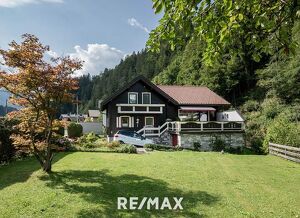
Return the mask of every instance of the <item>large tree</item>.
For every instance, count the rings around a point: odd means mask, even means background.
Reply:
[[[61,57],[47,61],[44,54],[49,50],[49,46],[44,46],[35,35],[25,34],[22,36],[23,40],[20,44],[14,41],[9,44],[10,49],[6,50],[0,49],[0,55],[2,55],[4,62],[3,64],[12,69],[12,72],[0,71],[0,86],[11,92],[13,96],[10,101],[22,107],[22,109],[9,115],[18,120],[20,124],[16,125],[17,133],[12,136],[14,144],[20,148],[25,149],[33,153],[41,165],[43,170],[47,172],[51,172],[51,166],[53,157],[52,146],[52,142],[53,132],[57,125],[55,118],[59,109],[64,102],[70,102],[73,98],[72,91],[77,90],[77,80],[71,75],[77,70],[81,68],[81,62],[77,60],[73,60],[68,57]]]
[[[207,65],[212,65],[224,52],[234,56],[240,57],[243,62],[246,71],[254,71],[253,66],[253,62],[259,62],[267,56],[272,55],[280,51],[289,52],[294,50],[296,44],[291,39],[293,25],[299,11],[300,0],[240,0],[242,1],[226,0],[153,0],[153,7],[156,13],[164,11],[164,15],[160,21],[160,25],[150,33],[150,37],[147,44],[150,49],[157,50],[161,41],[168,41],[173,48],[184,46],[191,38],[203,41],[205,45],[203,57]]]

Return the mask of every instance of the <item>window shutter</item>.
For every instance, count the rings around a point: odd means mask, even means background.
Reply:
[[[116,117],[116,127],[119,128],[121,127],[121,117]]]
[[[128,118],[129,126],[130,127],[132,127],[131,117]]]

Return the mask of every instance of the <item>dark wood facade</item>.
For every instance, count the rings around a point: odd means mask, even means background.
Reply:
[[[118,130],[123,129],[133,130],[137,131],[142,129],[146,125],[145,120],[146,118],[154,121],[152,127],[159,127],[166,123],[166,121],[179,121],[179,117],[178,110],[182,107],[210,107],[208,106],[214,107],[214,113],[207,115],[212,119],[208,121],[215,121],[216,119],[215,112],[221,110],[224,105],[196,104],[181,104],[157,86],[152,83],[148,80],[141,76],[136,78],[126,86],[116,92],[110,97],[104,100],[101,105],[101,109],[104,119],[104,125],[108,136],[113,136]],[[143,93],[151,93],[151,101],[144,105],[143,98]],[[129,99],[129,93],[135,93],[137,96],[137,102],[130,104]],[[123,120],[128,121],[128,125],[124,126]],[[189,91],[186,96],[188,99]]]
[[[125,89],[118,95],[113,98],[102,104],[102,111],[106,112],[106,131],[107,135],[111,136],[115,133],[120,129],[128,129],[137,131],[145,126],[145,117],[154,117],[154,126],[157,127],[163,125],[168,119],[173,121],[177,120],[178,116],[177,106],[172,102],[167,97],[162,95],[159,91],[151,86],[143,79],[137,81],[133,84]],[[137,113],[131,112],[127,113],[125,112],[119,113],[117,105],[124,104],[126,109],[132,107],[128,102],[128,93],[138,93],[138,104],[139,106],[135,106],[136,110],[144,110],[144,107],[142,103],[142,93],[151,93],[151,100],[149,108],[150,111],[143,113]],[[132,122],[130,127],[126,127],[118,126],[117,119],[119,117],[123,117],[126,116],[130,117]],[[155,108],[159,108],[162,107],[161,113],[158,113],[158,110]],[[165,106],[159,106],[163,104]],[[152,113],[151,110],[155,110]]]

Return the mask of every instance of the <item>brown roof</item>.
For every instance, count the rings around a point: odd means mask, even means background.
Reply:
[[[183,105],[230,105],[230,103],[212,91],[206,87],[188,86],[172,86],[158,85],[159,88],[164,92],[171,97],[180,104]]]

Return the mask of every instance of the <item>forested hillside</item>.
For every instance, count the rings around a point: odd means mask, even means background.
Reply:
[[[217,1],[213,6],[221,12],[216,15],[216,11],[203,12],[209,13],[213,16],[225,16],[223,20],[218,23],[207,15],[205,22],[197,20],[192,24],[188,21],[199,18],[191,11],[181,11],[180,0],[172,5],[170,1],[156,0],[156,4],[164,4],[165,10],[165,16],[161,19],[160,24],[151,34],[147,45],[150,50],[144,50],[129,56],[113,69],[108,69],[98,76],[91,79],[81,78],[80,94],[83,104],[82,109],[95,108],[98,99],[102,99],[111,94],[120,87],[138,75],[143,75],[152,80],[157,84],[172,84],[206,86],[232,102],[233,106],[242,112],[247,122],[247,144],[258,152],[265,152],[269,141],[296,146],[300,146],[300,49],[298,43],[300,39],[300,25],[296,18],[295,2],[269,2],[274,5],[270,10],[265,12],[266,8],[260,8],[259,1],[243,3],[235,2],[238,14],[229,17],[222,14],[234,6],[224,4]],[[223,29],[216,33],[207,26],[210,22],[218,29],[220,25],[224,25]],[[196,25],[191,29],[179,30],[175,23],[180,26]],[[173,23],[166,23],[165,19],[173,16],[178,20]],[[207,35],[201,35],[203,31],[198,32],[200,27],[207,32]],[[161,10],[160,6],[154,5],[154,8]],[[190,19],[179,19],[181,15]],[[228,29],[227,23],[235,28]],[[249,4],[254,8],[248,8]],[[187,4],[187,8],[192,6]],[[185,30],[186,35],[182,35]]]
[[[88,75],[89,76],[84,76],[79,79],[80,88],[78,92],[79,92],[79,97],[82,103],[81,106],[81,110],[84,111],[97,107],[98,101],[110,95],[119,88],[130,81],[138,75],[142,75],[150,79],[150,80],[164,70],[170,63],[172,59],[176,52],[171,52],[169,48],[164,45],[159,53],[148,52],[145,50],[132,54],[128,56],[123,60],[113,69],[106,69],[98,76],[92,78]]]

